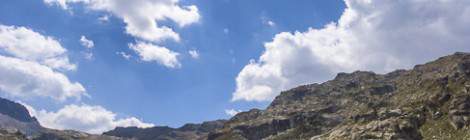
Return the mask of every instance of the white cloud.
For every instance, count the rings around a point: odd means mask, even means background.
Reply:
[[[72,82],[63,74],[59,72],[55,71],[51,68],[34,62],[16,58],[0,56],[0,78],[0,90],[10,95],[21,97],[35,97],[39,96],[44,97],[48,97],[59,100],[64,100],[68,98],[75,98],[80,99],[81,96],[87,96],[86,91],[80,83]]]
[[[81,45],[88,49],[90,49],[94,48],[94,43],[93,41],[88,39],[89,38],[85,38],[87,37],[82,35],[80,39],[80,41]]]
[[[228,109],[229,110],[225,110],[225,114],[229,115],[230,116],[234,116],[239,113],[243,111],[240,110]]]
[[[198,22],[200,18],[196,5],[182,6],[179,5],[179,0],[44,0],[45,3],[51,5],[58,5],[64,9],[69,9],[69,4],[81,3],[87,6],[86,7],[92,10],[109,12],[115,16],[121,18],[126,24],[126,32],[131,35],[147,41],[159,42],[167,39],[171,39],[176,41],[180,40],[178,33],[174,32],[170,27],[159,25],[159,21],[164,21],[171,20],[181,27],[183,27]]]
[[[61,72],[65,70],[75,70],[75,65],[69,62],[66,52],[67,50],[60,45],[60,43],[51,37],[45,36],[30,29],[24,27],[20,27],[0,25],[0,91],[10,96],[26,98],[33,97],[47,97],[61,101],[71,98],[79,99],[83,96],[88,96],[84,87],[79,82],[71,82],[67,76]],[[144,123],[135,117],[131,117],[122,119],[117,119],[116,114],[105,109],[99,106],[79,105],[68,105],[56,112],[38,111],[34,110],[31,106],[25,105],[33,116],[37,117],[41,124],[47,127],[59,129],[72,129],[81,130],[92,133],[100,133],[103,131],[109,130],[117,126],[130,126],[149,127],[154,125],[152,124]],[[81,41],[87,48],[92,48],[94,43],[82,36]]]
[[[276,25],[276,23],[268,18],[269,17],[262,16],[261,19],[262,23],[271,27],[277,26]]]
[[[66,49],[61,46],[60,43],[53,38],[48,36],[44,36],[30,29],[23,27],[9,26],[1,25],[0,23],[0,49],[3,53],[19,58],[31,61],[35,61],[42,64],[49,66],[53,68],[67,70],[76,70],[76,65],[70,63],[68,58],[66,55]]]
[[[84,58],[88,60],[92,60],[93,58],[93,53],[88,51],[87,52],[83,52]]]
[[[75,70],[75,65],[70,63],[66,54],[66,49],[61,46],[59,42],[53,39],[52,37],[44,36],[25,27],[20,27],[0,25],[0,76],[0,91],[9,95],[17,97],[48,97],[62,101],[68,98],[73,98],[80,99],[81,96],[87,96],[86,91],[80,83],[70,81],[60,70]]]
[[[275,22],[271,21],[267,21],[267,25],[271,26],[271,27],[276,25]]]
[[[193,59],[198,59],[199,58],[199,54],[197,50],[189,50],[188,52]]]
[[[129,48],[133,50],[140,56],[141,60],[149,62],[154,61],[167,67],[172,68],[177,68],[181,67],[181,65],[177,57],[178,57],[179,53],[174,52],[164,47],[157,46],[149,43],[138,42],[137,44],[129,44]]]
[[[132,56],[131,55],[124,52],[116,52],[116,54],[121,56],[127,60],[129,60]]]
[[[130,117],[126,118],[118,119],[116,114],[100,106],[95,106],[83,104],[84,105],[68,105],[60,109],[56,112],[50,112],[43,110],[36,110],[32,107],[23,103],[29,111],[31,115],[36,117],[40,123],[42,125],[49,128],[64,130],[67,129],[78,130],[90,133],[97,134],[113,129],[118,126],[123,127],[135,126],[145,128],[155,126],[150,123],[145,123],[138,119],[134,117]]]
[[[98,18],[98,20],[102,23],[108,22],[109,20],[109,15],[105,15]]]
[[[272,41],[265,44],[265,51],[257,61],[253,61],[246,65],[236,78],[237,88],[233,95],[232,100],[261,101],[270,101],[281,91],[303,84],[315,82],[322,82],[333,77],[338,72],[350,72],[356,70],[371,70],[381,73],[387,72],[398,68],[409,68],[416,64],[423,63],[444,55],[450,54],[456,51],[469,51],[470,37],[470,1],[462,1],[456,0],[452,1],[414,0],[401,1],[391,0],[376,1],[364,0],[345,0],[347,7],[338,22],[329,24],[320,29],[310,29],[304,32],[289,33],[285,32],[277,34]]]
[[[85,59],[89,60],[93,59],[93,55],[92,50],[94,47],[94,43],[93,41],[88,39],[87,37],[82,35],[80,39],[80,41],[79,39],[81,45],[86,48],[86,51],[84,52],[83,53]]]

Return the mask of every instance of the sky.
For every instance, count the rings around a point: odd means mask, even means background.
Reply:
[[[470,51],[470,0],[411,0],[407,1],[387,0],[380,1],[362,0],[300,0],[293,2],[289,0],[85,0],[4,0],[0,5],[0,96],[23,103],[43,126],[58,129],[72,129],[95,133],[100,133],[118,126],[136,126],[141,127],[164,126],[178,127],[186,123],[199,123],[205,121],[229,118],[238,112],[256,108],[264,109],[281,91],[305,84],[323,82],[334,77],[336,73],[363,70],[385,73],[397,69],[408,69],[416,65],[459,51]]]

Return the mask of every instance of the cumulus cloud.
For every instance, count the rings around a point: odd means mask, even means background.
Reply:
[[[230,116],[234,116],[239,113],[243,111],[240,110],[230,109],[226,110],[225,109],[225,114],[226,114]]]
[[[444,55],[450,54],[456,51],[469,51],[470,38],[470,1],[462,1],[458,0],[450,1],[416,0],[399,1],[393,0],[374,1],[368,0],[345,0],[347,8],[337,22],[331,23],[320,29],[312,29],[302,32],[297,31],[293,33],[283,32],[276,35],[271,42],[264,43],[265,50],[258,60],[253,60],[243,68],[236,79],[237,88],[233,95],[232,100],[261,101],[270,101],[281,91],[303,84],[315,82],[322,82],[333,77],[336,72],[350,72],[356,70],[370,70],[382,73],[401,68],[409,68],[414,65],[428,61]]]
[[[162,47],[149,43],[138,42],[137,44],[129,44],[129,48],[133,50],[140,56],[141,60],[145,61],[150,62],[154,61],[169,68],[177,68],[181,67],[181,65],[177,57],[178,57],[179,53],[175,52],[172,51],[164,47]]]
[[[199,54],[197,50],[189,50],[188,52],[193,59],[198,59],[199,58]]]
[[[33,61],[49,66],[49,67],[66,70],[76,70],[76,65],[70,63],[68,58],[66,55],[66,49],[62,47],[60,43],[53,38],[48,36],[44,36],[32,30],[25,27],[8,26],[0,24],[0,49],[3,53],[8,55],[26,60]]]
[[[170,39],[177,41],[181,40],[178,33],[174,32],[170,27],[159,25],[159,21],[165,21],[170,20],[177,24],[180,28],[195,23],[199,21],[200,17],[198,9],[195,5],[183,6],[179,6],[179,0],[44,0],[45,3],[51,5],[57,5],[64,9],[69,9],[69,4],[80,3],[86,5],[86,7],[92,10],[108,12],[122,19],[126,24],[126,32],[131,35],[147,41],[159,42],[163,40]]]
[[[55,112],[49,112],[45,110],[37,110],[32,107],[28,105],[23,103],[29,111],[31,115],[37,118],[41,125],[50,128],[64,130],[78,130],[94,134],[99,134],[103,132],[108,131],[117,127],[125,127],[134,126],[142,128],[153,127],[154,125],[150,123],[145,123],[138,119],[134,117],[130,117],[126,118],[118,119],[116,114],[100,106],[95,106],[83,104],[81,105],[76,105],[72,104],[64,107]]]
[[[0,75],[2,75],[0,78],[0,90],[5,92],[11,95],[21,97],[30,97],[39,96],[48,97],[59,100],[64,100],[73,97],[78,99],[82,96],[87,96],[86,92],[84,88],[80,83],[72,82],[63,74],[55,71],[49,67],[33,62],[15,58],[2,56],[0,54]]]
[[[74,98],[79,99],[83,96],[87,96],[85,88],[79,83],[70,81],[67,76],[62,73],[63,70],[74,70],[76,66],[70,63],[66,54],[66,49],[61,46],[59,42],[53,39],[52,37],[44,36],[25,27],[20,27],[0,25],[0,76],[0,91],[9,95],[17,97],[48,97],[62,101],[68,98]]]

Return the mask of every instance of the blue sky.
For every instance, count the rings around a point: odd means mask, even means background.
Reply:
[[[94,12],[86,9],[79,4],[72,6],[72,12],[66,12],[58,7],[49,6],[41,1],[19,0],[6,0],[0,6],[0,23],[6,25],[24,26],[46,35],[54,37],[67,49],[72,62],[78,63],[77,71],[66,73],[71,80],[80,82],[84,86],[91,97],[82,99],[84,103],[100,105],[123,116],[134,116],[157,125],[168,125],[176,127],[189,122],[198,122],[217,119],[225,119],[230,117],[223,111],[227,109],[247,110],[251,108],[265,108],[269,101],[258,102],[230,101],[235,88],[235,78],[242,68],[252,59],[256,59],[263,52],[263,43],[270,41],[275,34],[284,31],[306,30],[310,27],[320,27],[339,18],[344,8],[344,3],[338,0],[328,1],[316,1],[304,0],[293,3],[287,0],[273,1],[263,0],[257,1],[243,0],[239,1],[223,0],[198,1],[190,0],[180,2],[184,4],[197,5],[200,11],[201,18],[199,22],[184,28],[177,28],[182,40],[179,44],[169,40],[163,43],[174,51],[182,52],[181,59],[182,67],[178,69],[170,69],[155,63],[139,61],[126,44],[134,41],[134,37],[123,32],[125,24],[118,18],[111,16],[109,22],[102,22],[97,19],[108,13],[100,12]],[[24,101],[36,107],[51,110],[58,110],[64,103],[58,103],[41,97],[40,99],[28,99]],[[94,56],[92,60],[85,60],[82,53],[86,51],[80,44],[79,40],[82,35],[93,41],[95,46],[92,52]],[[199,50],[200,59],[193,59],[185,52],[192,49]],[[135,56],[127,61],[115,52],[125,52]],[[272,27],[266,24],[267,20],[276,23]],[[176,26],[169,21],[168,26]]]
[[[391,0],[376,1],[366,0],[267,0],[119,0],[4,0],[0,5],[0,96],[23,103],[43,126],[58,129],[73,129],[94,133],[100,133],[118,126],[134,126],[145,127],[166,125],[178,127],[184,124],[219,119],[227,119],[234,113],[255,108],[265,108],[281,91],[305,84],[323,82],[334,77],[339,72],[351,72],[357,70],[365,70],[384,73],[397,69],[408,69],[416,65],[459,51],[470,51],[470,27],[470,2],[455,0],[446,1],[418,0],[401,1]]]

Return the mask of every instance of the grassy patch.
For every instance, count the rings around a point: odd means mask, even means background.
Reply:
[[[441,140],[445,139],[452,140],[459,140],[470,139],[470,129],[467,127],[457,130],[452,127],[447,118],[449,118],[447,116],[443,116],[443,117],[437,120],[428,120],[420,129],[420,131],[423,137],[423,140]]]

